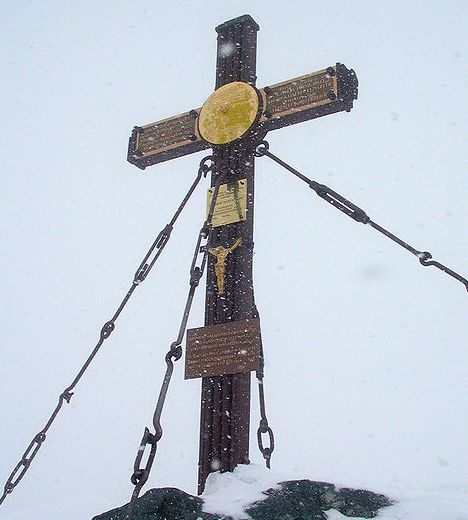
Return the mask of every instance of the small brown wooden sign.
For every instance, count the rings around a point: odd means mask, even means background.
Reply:
[[[185,379],[216,376],[260,370],[261,338],[259,318],[234,322],[187,330],[187,344],[185,362]]]

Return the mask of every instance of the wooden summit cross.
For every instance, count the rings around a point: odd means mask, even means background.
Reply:
[[[193,331],[215,330],[217,325],[239,329],[239,322],[251,323],[256,316],[252,274],[254,198],[254,153],[256,145],[271,130],[341,111],[350,111],[357,96],[357,77],[341,63],[301,77],[256,90],[256,43],[259,26],[248,14],[220,25],[216,29],[218,35],[215,91],[208,98],[202,108],[197,108],[183,114],[143,126],[134,128],[129,142],[128,161],[142,169],[161,162],[209,148],[213,149],[214,172],[226,174],[228,184],[220,186],[213,222],[213,253],[209,255],[206,292],[205,327]],[[250,398],[250,371],[237,369],[231,353],[231,364],[220,376],[215,371],[202,379],[198,493],[203,492],[207,475],[213,471],[232,471],[237,464],[248,463],[249,454]],[[229,207],[229,191],[236,193],[236,207]],[[187,364],[185,377],[200,377],[207,370],[187,375]],[[197,364],[196,356],[191,361]]]

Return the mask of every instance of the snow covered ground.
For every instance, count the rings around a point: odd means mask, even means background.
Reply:
[[[249,517],[244,511],[246,505],[252,504],[265,498],[261,491],[276,487],[279,482],[310,477],[290,474],[283,474],[279,471],[269,470],[259,465],[240,466],[232,473],[221,474],[217,473],[209,477],[204,495],[205,504],[203,510],[210,513],[231,516],[235,519],[244,519]],[[423,488],[407,490],[396,487],[385,489],[370,489],[370,491],[385,495],[395,503],[391,506],[383,508],[378,512],[377,520],[466,520],[468,516],[468,485],[445,489]],[[327,512],[328,520],[342,520],[351,518],[333,509]],[[345,484],[334,483],[339,487],[345,487]]]

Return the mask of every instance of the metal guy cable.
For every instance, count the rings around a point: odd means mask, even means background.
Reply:
[[[297,177],[309,185],[310,188],[315,191],[317,195],[354,220],[361,223],[369,225],[417,257],[423,266],[432,266],[436,267],[448,275],[462,283],[468,291],[468,280],[446,266],[437,261],[431,260],[432,254],[426,251],[419,251],[384,228],[372,221],[368,215],[360,208],[327,186],[319,183],[310,179],[270,152],[268,142],[262,141],[257,145],[255,153],[257,157],[267,156]]]
[[[170,238],[175,223],[203,176],[204,178],[212,168],[211,155],[201,160],[196,178],[168,224],[160,231],[137,270],[130,288],[112,318],[103,325],[98,342],[71,384],[60,394],[58,403],[52,414],[43,429],[35,435],[6,482],[3,493],[0,499],[0,505],[13,490],[25,475],[37,453],[46,439],[46,434],[60,411],[65,401],[69,403],[73,395],[73,390],[99,351],[105,339],[109,337],[115,327],[115,322],[125,307],[137,286],[146,278],[156,262]]]
[[[195,292],[203,275],[207,261],[207,250],[211,241],[212,233],[212,219],[219,191],[224,175],[220,173],[217,178],[207,217],[199,233],[190,269],[190,286],[177,338],[171,345],[165,357],[166,369],[153,417],[154,434],[146,426],[141,442],[139,446],[134,464],[134,471],[130,480],[135,486],[123,520],[131,520],[141,489],[148,479],[153,464],[157,449],[157,443],[161,439],[163,432],[160,421],[174,367],[174,361],[179,360],[182,355],[182,341],[184,336]],[[144,468],[140,467],[147,445],[151,447]],[[212,164],[209,169],[214,169]]]

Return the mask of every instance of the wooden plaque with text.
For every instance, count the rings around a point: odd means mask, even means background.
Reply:
[[[187,345],[185,361],[185,379],[218,376],[260,370],[261,340],[259,319],[248,319],[250,320],[238,321],[187,330]]]

